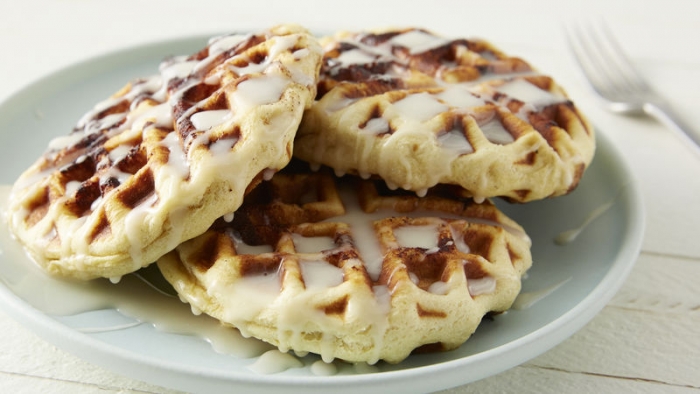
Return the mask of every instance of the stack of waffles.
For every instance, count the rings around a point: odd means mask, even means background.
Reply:
[[[522,277],[532,264],[531,243],[523,228],[498,210],[490,199],[498,197],[520,203],[562,195],[575,188],[593,157],[595,140],[592,128],[553,79],[537,72],[524,60],[508,56],[482,40],[449,39],[415,28],[355,33],[344,32],[317,40],[302,27],[284,24],[258,33],[215,37],[197,54],[165,59],[157,76],[133,81],[83,116],[70,134],[52,140],[44,155],[15,182],[7,211],[9,227],[38,264],[52,274],[86,280],[103,277],[113,280],[155,262],[183,301],[244,333],[297,353],[317,352],[326,362],[337,358],[352,362],[399,362],[414,352],[455,349],[471,336],[485,315],[507,311],[520,291]]]

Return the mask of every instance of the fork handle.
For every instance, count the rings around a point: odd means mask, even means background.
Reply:
[[[700,133],[695,129],[691,128],[689,124],[684,121],[672,108],[664,103],[646,103],[643,108],[646,113],[660,121],[668,127],[674,130],[686,142],[690,142],[689,146],[692,151],[700,157]]]

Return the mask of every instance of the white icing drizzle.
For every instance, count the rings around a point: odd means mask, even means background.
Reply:
[[[507,130],[499,120],[492,120],[486,123],[479,125],[486,138],[491,142],[497,144],[506,144],[510,143],[514,141],[512,134]]]
[[[195,60],[185,61],[177,62],[171,65],[161,67],[160,72],[162,77],[164,81],[169,81],[175,79],[182,79],[188,76],[192,72],[194,68],[199,62]]]
[[[311,373],[318,376],[331,376],[337,374],[338,370],[337,366],[333,363],[328,363],[322,360],[318,360],[312,364],[310,368]]]
[[[221,157],[234,149],[234,147],[238,141],[238,138],[222,138],[215,141],[209,146],[209,150],[213,157]]]
[[[345,185],[341,185],[339,192],[342,202],[346,209],[346,215],[329,219],[329,221],[347,223],[351,228],[354,244],[363,260],[364,265],[372,280],[377,280],[381,271],[384,253],[381,248],[372,223],[377,220],[396,215],[395,211],[382,209],[372,213],[363,213],[357,201],[356,192]],[[437,225],[445,222],[440,219],[434,219],[436,223],[424,226],[414,226],[403,229],[397,228],[400,235],[404,230],[407,234],[406,244],[423,245],[418,247],[424,247],[428,250],[434,249],[437,245]],[[501,227],[515,236],[520,238],[529,243],[530,239],[523,231],[517,230],[493,221],[475,218],[467,218],[451,214],[441,213],[440,217],[460,221],[466,221]],[[469,248],[464,242],[463,236],[452,226],[453,237],[457,248],[463,252],[469,253]],[[419,210],[402,214],[409,218],[417,218],[434,217],[436,212],[425,212]],[[414,238],[411,233],[416,228],[422,235]],[[418,240],[421,236],[424,240]]]
[[[428,51],[447,44],[451,41],[450,40],[417,30],[412,30],[393,37],[390,41],[392,44],[405,47],[409,49],[409,53],[412,55]]]
[[[99,113],[111,107],[128,98],[129,97],[113,97],[99,103],[94,106],[92,110],[83,115],[79,120],[77,124],[77,128],[81,128],[86,127],[85,132],[87,133],[99,131],[99,128],[91,127],[88,130],[87,126],[88,122],[93,121]]]
[[[211,110],[207,111],[198,112],[194,114],[190,117],[190,121],[191,121],[196,130],[205,131],[210,129],[213,127],[223,124],[233,116],[230,110]]]
[[[574,241],[578,236],[583,231],[593,222],[599,217],[609,210],[615,203],[620,194],[625,190],[629,183],[626,183],[619,188],[616,193],[611,199],[592,210],[578,227],[561,232],[555,237],[554,242],[559,245],[565,245]]]
[[[154,193],[136,206],[126,214],[124,221],[125,233],[130,244],[129,251],[131,257],[134,262],[135,268],[140,268],[141,257],[144,245],[142,232],[144,228],[143,224],[146,219],[156,210],[155,206],[158,199],[158,195]]]
[[[342,53],[334,60],[338,62],[343,66],[355,64],[366,64],[374,62],[377,57],[367,53],[367,52],[360,49],[353,49],[351,50],[345,51]]]
[[[260,274],[246,277],[236,282],[236,286],[231,286],[227,283],[211,275],[206,280],[206,286],[209,293],[222,300],[236,300],[236,304],[228,307],[225,311],[223,320],[230,322],[234,324],[238,322],[249,321],[259,314],[262,309],[273,303],[278,296],[281,289],[279,273],[272,273],[270,274]]]
[[[303,280],[307,289],[320,289],[334,287],[341,284],[344,276],[342,269],[335,266],[324,261],[301,261],[300,266]]]
[[[186,179],[189,175],[189,165],[184,151],[180,145],[178,137],[176,133],[170,133],[161,141],[161,145],[166,147],[169,151],[168,161],[167,165],[163,168],[161,173],[168,177],[178,179]]]
[[[97,131],[105,129],[110,129],[114,127],[127,117],[123,114],[112,114],[104,117],[99,120],[98,125],[94,130]]]
[[[268,168],[263,171],[263,179],[264,181],[268,181],[272,179],[272,178],[276,172],[276,170],[274,169]]]
[[[556,244],[561,245],[565,245],[570,243],[574,241],[582,231],[596,219],[603,214],[613,206],[615,201],[614,199],[599,206],[591,212],[589,214],[582,223],[578,227],[564,231],[560,233],[556,236],[554,240]]]
[[[329,237],[324,236],[314,237],[306,237],[296,233],[292,234],[292,240],[294,244],[295,248],[298,253],[317,253],[321,252],[325,250],[335,249],[336,245],[333,239]]]
[[[349,214],[349,212],[360,212],[361,209],[357,200],[356,195],[353,191],[342,189],[340,195],[347,212],[347,214],[333,220],[340,222],[348,223],[352,232],[354,241],[357,248],[363,259],[364,264],[371,278],[375,280],[379,277],[383,256],[375,231],[371,223],[373,217],[364,217],[360,215]]]
[[[48,148],[51,150],[61,150],[71,146],[80,141],[84,137],[79,133],[71,133],[71,134],[63,136],[56,137],[52,139],[49,143]]]
[[[83,182],[75,181],[69,181],[65,186],[65,194],[70,196],[75,194],[76,191],[81,187],[82,183]]]
[[[434,95],[440,100],[451,107],[460,108],[469,108],[483,106],[486,102],[474,93],[468,90],[466,85],[448,85],[443,91]]]
[[[367,133],[375,135],[385,133],[390,131],[390,127],[389,123],[386,119],[382,117],[373,118],[368,121],[362,129],[361,127],[361,132]]]
[[[272,39],[272,44],[269,49],[268,58],[277,58],[283,51],[291,50],[298,40],[298,37],[291,35],[285,36],[277,36]]]
[[[358,101],[358,98],[348,98],[344,97],[335,100],[325,108],[325,111],[329,113],[335,112],[343,109],[349,106]]]
[[[463,234],[454,227],[456,226],[450,226],[450,231],[451,231],[455,246],[458,251],[468,254],[471,252],[470,247],[466,243],[464,239],[464,234]]]
[[[427,93],[418,93],[416,94],[411,94],[393,104],[392,109],[397,111],[397,115],[403,119],[408,119],[420,122],[424,122],[446,111],[450,107],[438,101],[436,97]]]
[[[419,226],[405,226],[394,229],[394,234],[396,238],[399,247],[431,249],[437,248],[438,236],[438,230],[436,225],[423,225]]]
[[[561,102],[562,98],[540,88],[523,79],[519,78],[517,79],[513,79],[498,87],[496,91],[507,95],[512,98],[525,103],[529,103],[535,106],[539,107]]]
[[[461,155],[470,153],[474,152],[474,149],[464,135],[464,132],[461,130],[452,130],[448,132],[440,135],[437,138],[439,145],[448,151],[456,155]]]
[[[111,326],[103,327],[91,327],[77,328],[76,331],[87,333],[97,333],[117,331],[123,330],[135,327],[144,324],[138,320],[137,322],[127,323],[120,325]]]
[[[242,111],[247,111],[255,107],[275,102],[279,100],[283,92],[289,84],[289,79],[280,75],[270,75],[265,78],[254,78],[246,80],[240,83],[232,96],[237,110]]]
[[[383,315],[389,315],[391,308],[391,294],[389,290],[387,285],[376,285],[372,288],[377,304],[378,308],[377,312]]]
[[[527,309],[531,307],[536,303],[551,294],[567,282],[573,278],[569,277],[560,282],[554,284],[536,291],[522,292],[518,295],[513,304],[511,308],[517,310],[522,310]]]
[[[496,279],[490,276],[484,276],[486,277],[475,279],[468,279],[467,283],[469,292],[471,296],[476,296],[486,294],[490,294],[496,291],[497,282]]]
[[[120,145],[115,148],[108,153],[109,160],[114,163],[118,162],[122,160],[128,155],[132,148],[132,146],[124,145]]]
[[[303,363],[299,359],[288,353],[285,353],[278,350],[269,350],[260,356],[254,363],[249,366],[249,369],[259,374],[273,374],[282,372],[292,368],[299,368],[303,367]]]
[[[216,55],[231,49],[250,38],[250,35],[240,35],[235,34],[231,35],[216,37],[210,39],[209,44],[209,56]]]
[[[439,295],[443,295],[448,294],[450,287],[448,283],[440,281],[436,281],[429,286],[428,291],[429,292],[433,294]]]
[[[125,126],[130,126],[136,130],[144,129],[147,122],[152,122],[152,127],[171,128],[173,123],[171,108],[167,103],[163,103],[148,109],[142,112],[136,112],[129,115]]]

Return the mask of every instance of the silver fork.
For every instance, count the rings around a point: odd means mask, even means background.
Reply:
[[[700,155],[700,134],[683,121],[670,106],[667,101],[653,90],[633,65],[615,39],[606,25],[601,23],[598,27],[585,29],[579,26],[572,26],[566,30],[569,45],[579,65],[594,91],[607,102],[607,107],[610,111],[626,114],[647,114],[657,119],[679,134],[688,144],[695,153]]]

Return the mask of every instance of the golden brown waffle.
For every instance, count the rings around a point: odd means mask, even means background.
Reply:
[[[232,218],[221,219],[206,233],[181,245],[158,261],[160,270],[186,303],[240,330],[243,334],[267,341],[286,351],[318,353],[327,361],[337,358],[352,362],[400,361],[416,350],[430,351],[453,349],[468,339],[486,313],[507,310],[520,290],[521,277],[531,265],[530,241],[520,226],[505,216],[489,201],[477,205],[452,186],[433,188],[421,199],[413,193],[390,191],[381,183],[352,177],[335,178],[326,172],[289,173],[287,168],[253,191]]]
[[[297,137],[295,156],[312,163],[329,165],[339,173],[353,173],[365,177],[378,174],[392,188],[401,188],[422,193],[428,188],[441,183],[461,185],[478,200],[498,195],[522,202],[564,194],[575,188],[594,154],[595,142],[593,129],[552,78],[538,73],[522,59],[507,56],[486,41],[459,39],[449,40],[420,29],[402,29],[363,33],[339,33],[321,40],[325,53],[316,103],[305,115]]]
[[[255,34],[222,36],[211,39],[204,49],[190,56],[174,57],[162,62],[159,75],[134,81],[84,115],[70,135],[53,140],[42,157],[16,181],[10,201],[10,227],[39,263],[52,273],[84,279],[99,277],[117,278],[150,263],[183,241],[203,233],[217,218],[238,208],[246,190],[286,165],[291,158],[293,138],[304,110],[313,102],[322,52],[316,40],[300,27],[285,25]]]

